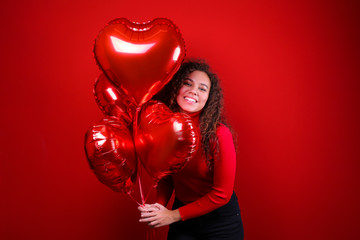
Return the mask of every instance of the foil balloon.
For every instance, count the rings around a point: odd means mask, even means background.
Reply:
[[[95,40],[94,49],[95,58],[100,68],[104,73],[116,86],[121,88],[127,95],[133,98],[136,104],[140,106],[146,102],[164,86],[171,78],[179,68],[185,56],[185,45],[179,30],[170,20],[162,18],[158,18],[151,21],[142,23],[132,22],[124,18],[120,18],[112,21],[100,32]]]
[[[140,113],[138,127],[137,131],[135,133],[135,144],[139,159],[147,173],[156,180],[159,180],[165,176],[172,174],[182,169],[188,161],[192,158],[196,151],[198,146],[198,130],[189,116],[183,113],[174,113],[163,103],[156,101],[150,101],[144,105]]]
[[[128,126],[131,124],[136,110],[136,104],[129,97],[116,87],[107,78],[104,74],[101,74],[95,83],[94,88],[94,93],[95,99],[99,107],[105,115],[111,116],[117,118],[122,118]]]
[[[89,129],[85,136],[85,150],[88,162],[95,175],[101,182],[117,192],[121,192],[130,194],[133,190],[133,186],[135,181],[137,164],[134,146],[132,136],[125,123],[122,119],[104,118],[100,123],[95,125]]]

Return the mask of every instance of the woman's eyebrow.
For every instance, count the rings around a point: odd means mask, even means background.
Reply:
[[[209,87],[205,84],[203,83],[199,84],[207,88],[208,90]]]

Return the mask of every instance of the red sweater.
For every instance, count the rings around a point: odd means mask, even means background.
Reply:
[[[174,188],[176,198],[185,204],[184,206],[179,208],[180,215],[183,221],[192,218],[200,216],[210,212],[224,205],[230,200],[233,190],[236,166],[236,155],[231,132],[226,126],[220,125],[217,129],[217,134],[220,149],[219,158],[215,159],[212,171],[207,166],[206,159],[200,146],[194,158],[190,160],[188,164],[180,171],[172,176],[163,179],[159,182],[158,189],[157,202],[163,205],[167,205]],[[199,115],[195,115],[192,119],[198,124]]]

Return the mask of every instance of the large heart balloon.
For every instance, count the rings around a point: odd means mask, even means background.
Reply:
[[[189,116],[183,113],[174,113],[163,103],[156,101],[150,101],[144,105],[140,113],[138,127],[135,133],[135,145],[140,161],[150,176],[157,180],[181,170],[187,162],[193,157],[198,147],[198,130]]]
[[[130,97],[125,94],[111,83],[108,79],[103,73],[98,78],[94,85],[94,93],[95,99],[99,107],[105,115],[117,118],[122,118],[128,126],[132,123],[136,109],[136,104],[132,101]]]
[[[100,123],[95,125],[89,129],[85,136],[85,151],[90,167],[98,179],[113,190],[118,192],[131,193],[135,181],[137,164],[134,146],[132,136],[125,123],[122,119],[104,118]]]
[[[146,102],[164,86],[168,82],[178,69],[185,56],[185,45],[179,30],[170,20],[162,18],[157,18],[152,21],[143,23],[132,22],[124,18],[120,18],[112,21],[100,32],[95,41],[94,50],[95,59],[100,67],[110,80],[127,94],[134,99],[137,104],[141,105]]]

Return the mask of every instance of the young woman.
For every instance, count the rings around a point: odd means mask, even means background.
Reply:
[[[204,61],[191,61],[183,63],[179,70],[173,78],[155,98],[162,101],[169,106],[171,110],[187,113],[200,128],[201,144],[194,158],[179,172],[160,181],[158,185],[157,203],[138,207],[141,213],[140,222],[146,222],[151,227],[159,227],[169,225],[168,239],[243,239],[243,228],[237,198],[233,190],[236,165],[236,155],[231,132],[226,125],[222,112],[223,108],[223,94],[217,76],[211,72],[209,67]],[[172,194],[175,189],[175,199],[172,210],[167,209],[166,206]]]

